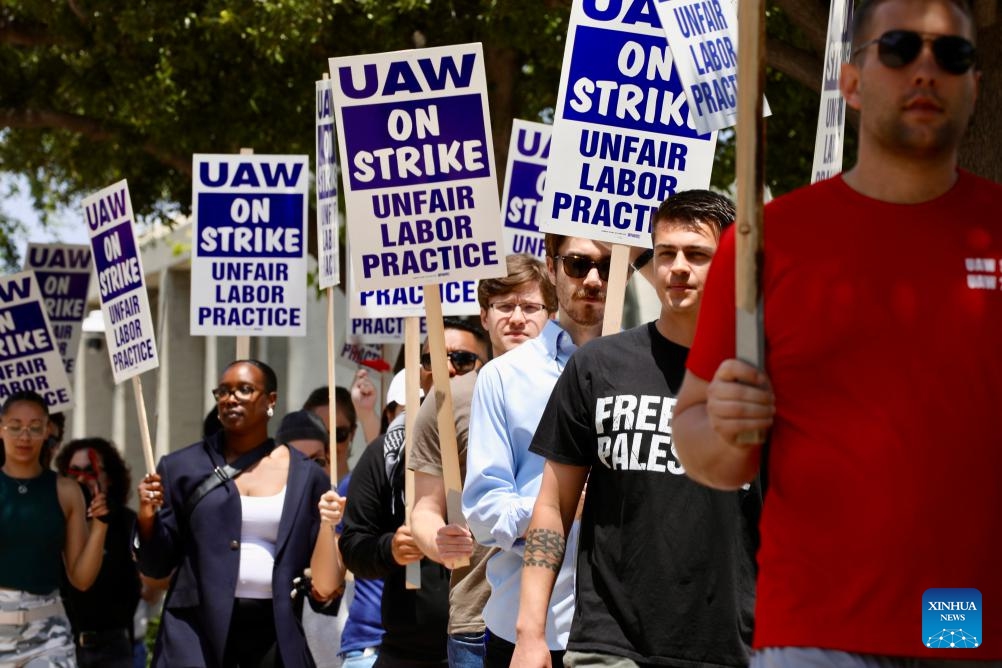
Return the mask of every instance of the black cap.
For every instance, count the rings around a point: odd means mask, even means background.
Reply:
[[[280,443],[287,443],[294,440],[318,440],[323,442],[325,446],[329,446],[329,434],[320,418],[310,410],[299,410],[287,414],[283,418],[274,439]]]

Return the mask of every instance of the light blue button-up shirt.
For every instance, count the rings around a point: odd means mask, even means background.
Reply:
[[[551,319],[539,335],[485,365],[479,372],[473,395],[468,438],[467,471],[462,498],[462,510],[476,539],[483,545],[502,548],[487,564],[487,577],[492,590],[482,615],[491,633],[510,642],[515,642],[525,535],[540,486],[545,459],[528,449],[556,381],[576,347],[567,332]],[[575,520],[567,538],[565,558],[552,593],[546,625],[546,639],[551,651],[566,648],[574,607],[574,575],[579,529],[579,522]]]

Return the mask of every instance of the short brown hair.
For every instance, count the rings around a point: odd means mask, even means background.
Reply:
[[[732,224],[736,215],[735,206],[729,198],[709,190],[701,189],[676,192],[667,198],[652,215],[651,231],[652,237],[661,223],[679,224],[694,228],[702,224],[709,225],[712,229],[715,237],[718,241],[723,231]]]
[[[551,258],[557,256],[563,243],[568,237],[564,235],[550,233],[546,233],[544,237],[544,247],[546,256]]]
[[[557,301],[555,289],[548,276],[545,266],[537,259],[527,254],[511,254],[506,257],[507,275],[501,278],[483,279],[478,284],[478,301],[482,309],[487,310],[491,299],[511,292],[521,287],[534,283],[538,283],[547,311],[551,313],[557,312]],[[558,235],[547,235],[547,239],[551,236]]]

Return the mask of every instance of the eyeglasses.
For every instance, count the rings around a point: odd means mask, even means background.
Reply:
[[[335,427],[335,434],[336,442],[340,443],[346,441],[349,437],[352,431],[350,427]]]
[[[462,350],[452,351],[447,353],[447,357],[459,375],[463,375],[474,369],[478,361],[482,361],[480,357],[472,352]],[[420,364],[425,371],[432,371],[430,353],[423,353],[420,357]]]
[[[555,255],[553,259],[562,261],[564,272],[567,276],[578,279],[587,277],[592,268],[598,269],[599,278],[603,281],[608,281],[610,272],[611,258],[607,257],[601,260],[597,261],[585,256],[573,255]]]
[[[222,385],[212,390],[212,396],[218,401],[224,400],[227,396],[232,395],[239,401],[249,401],[259,389],[251,385],[245,384],[230,388]]]
[[[34,425],[25,427],[18,425],[6,425],[2,428],[14,439],[20,438],[22,435],[26,435],[31,439],[38,439],[44,437],[47,432],[47,427]]]
[[[904,30],[892,30],[884,33],[879,37],[862,44],[853,51],[853,57],[872,44],[878,44],[878,56],[881,63],[890,69],[898,69],[906,66],[916,60],[926,42],[930,43],[936,62],[944,71],[957,75],[965,74],[975,63],[976,47],[968,40],[958,35],[940,35]]]
[[[509,316],[513,315],[516,309],[520,309],[523,315],[528,317],[536,314],[546,309],[545,304],[526,302],[497,302],[489,305],[490,308],[505,316]]]

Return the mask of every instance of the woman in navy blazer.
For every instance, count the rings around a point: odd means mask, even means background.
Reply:
[[[147,475],[139,486],[138,555],[141,572],[158,579],[174,573],[166,599],[152,665],[174,668],[249,666],[314,666],[300,621],[302,596],[295,602],[290,595],[294,581],[308,565],[312,570],[311,605],[319,609],[334,596],[335,560],[334,527],[340,519],[340,510],[323,470],[298,452],[268,439],[267,420],[274,414],[277,380],[270,367],[253,359],[230,363],[214,391],[222,430],[206,439],[162,458],[156,475]],[[261,458],[240,474],[209,491],[194,507],[188,507],[196,489],[216,469],[260,449]],[[253,529],[253,540],[247,540],[246,508],[272,505],[270,531],[264,531],[267,552],[274,558],[268,598],[266,573],[262,583],[260,525]],[[249,581],[257,587],[252,597],[237,597],[238,579],[245,592]]]

